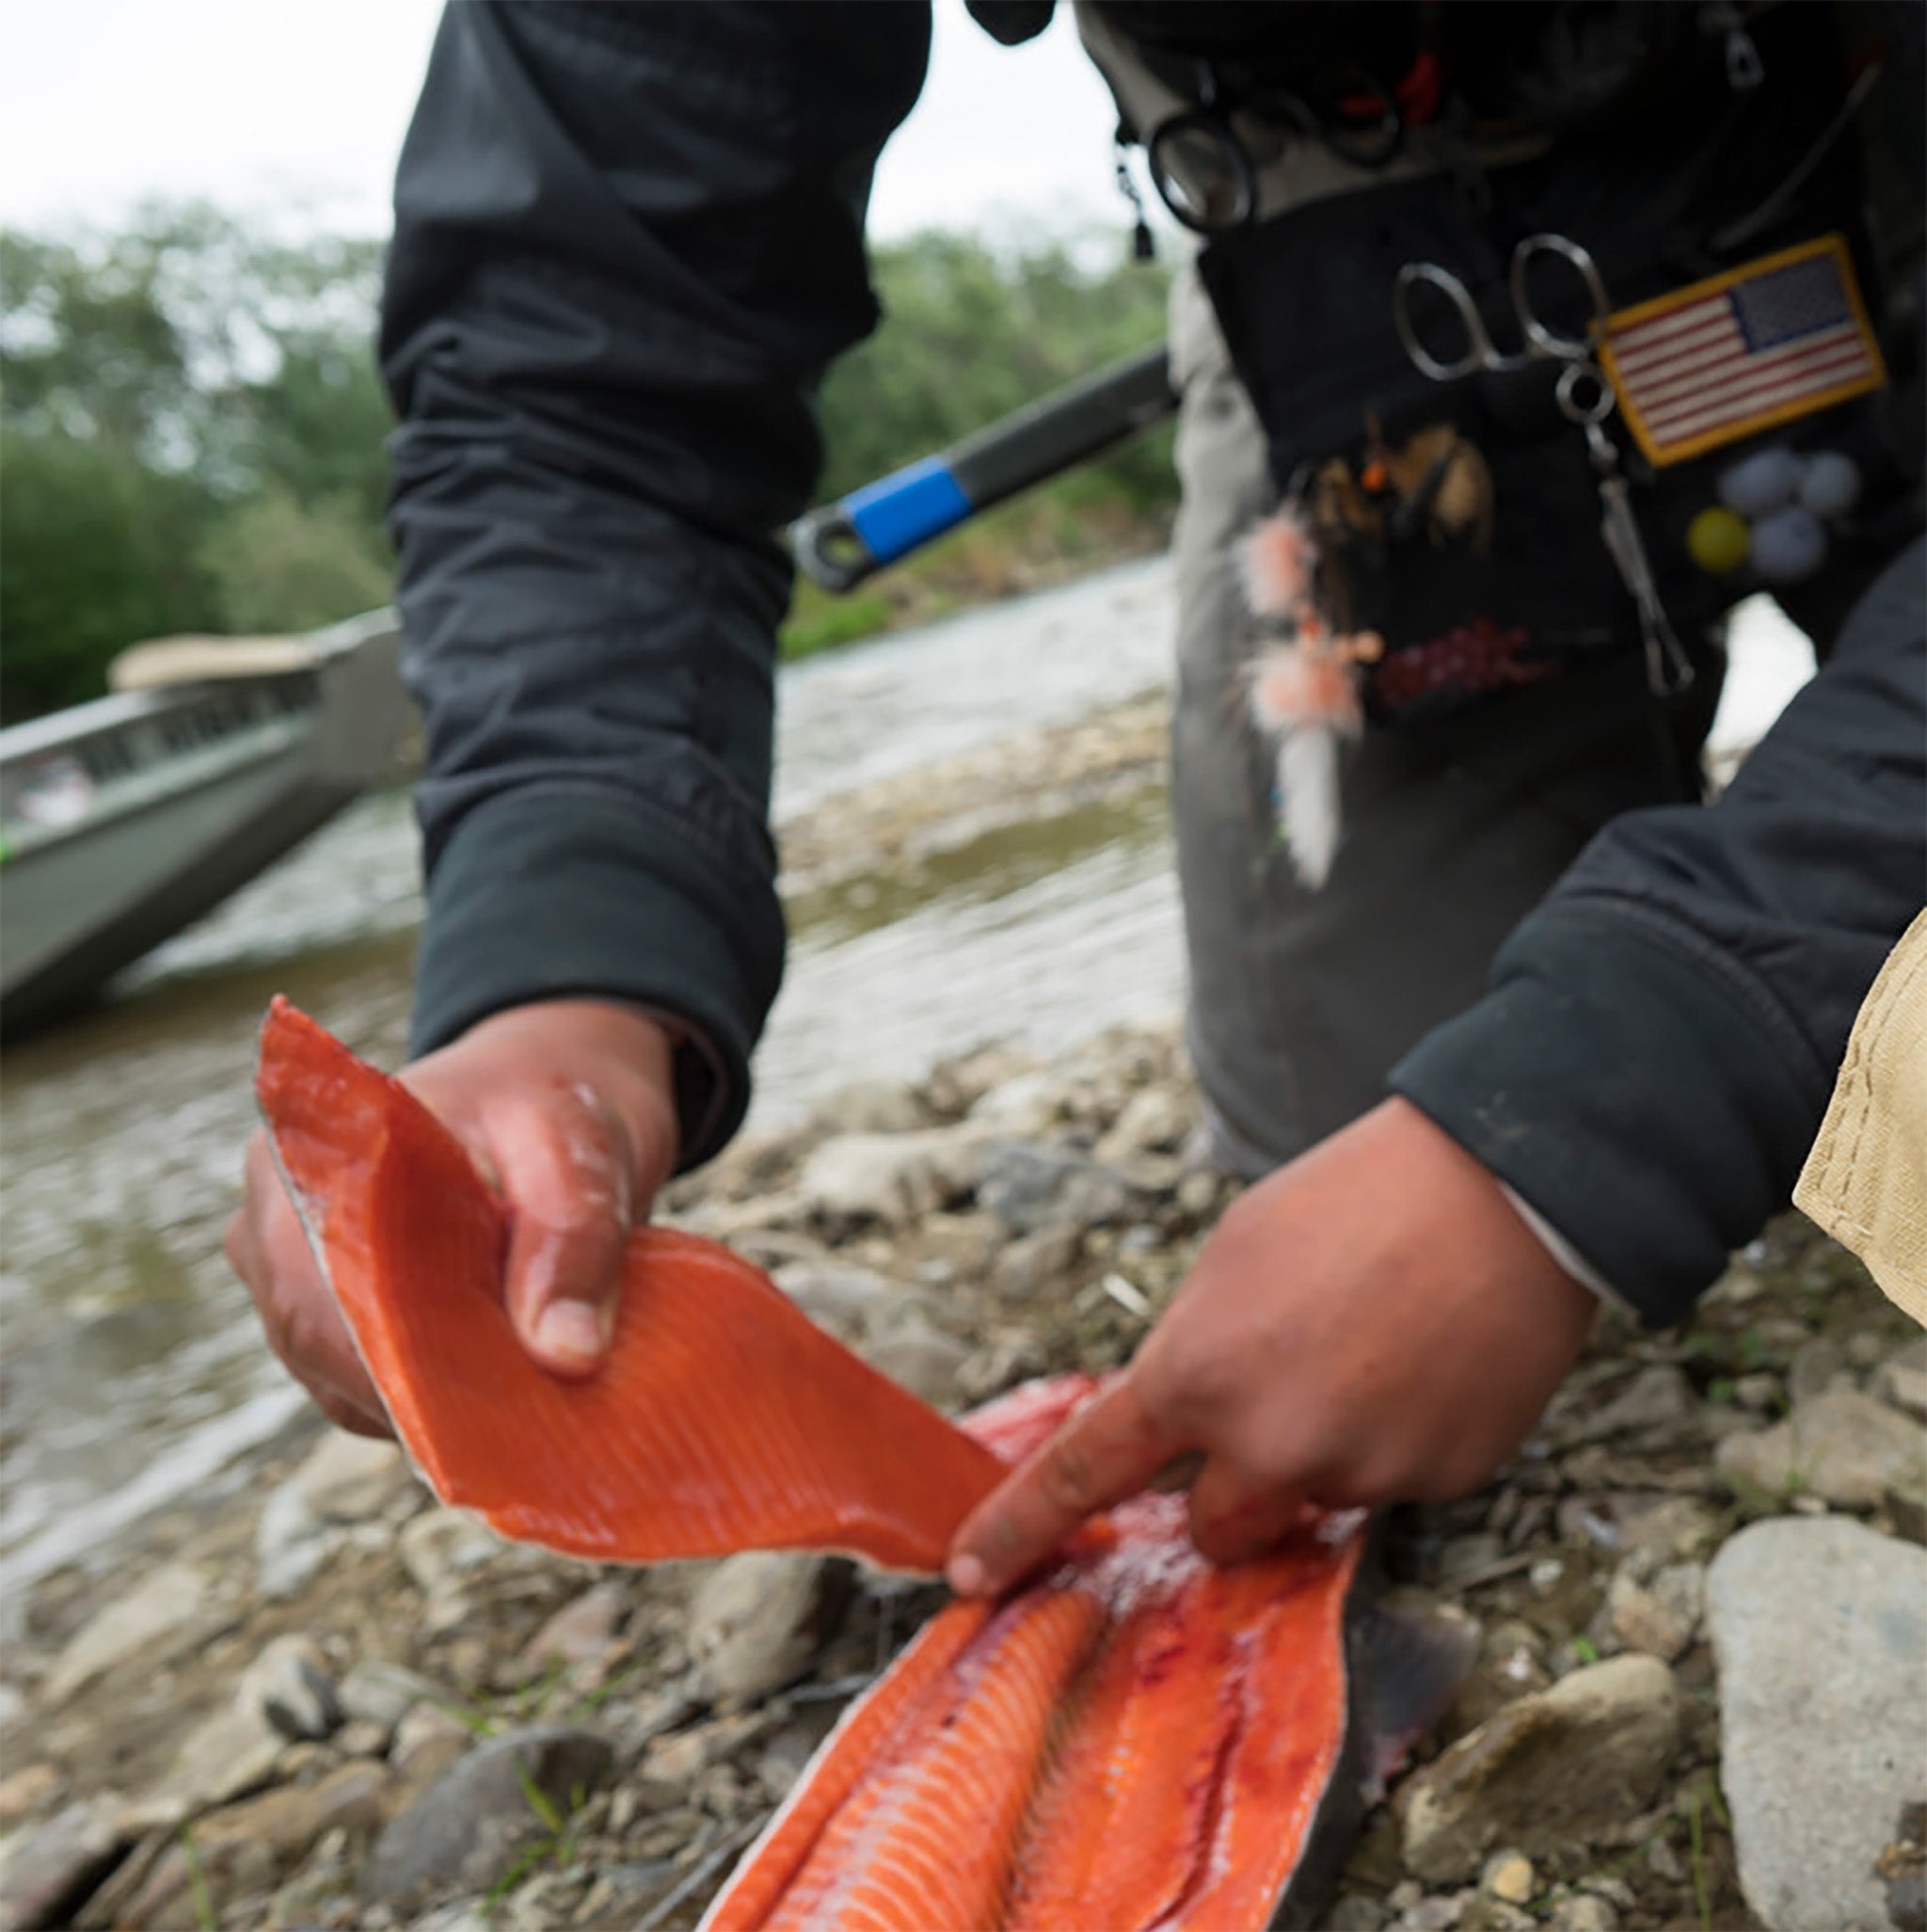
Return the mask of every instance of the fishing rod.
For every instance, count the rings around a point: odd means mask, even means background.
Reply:
[[[788,533],[796,562],[819,585],[835,592],[847,592],[879,570],[1011,496],[1090,460],[1159,422],[1175,408],[1166,344],[1161,343],[1027,406],[954,444],[949,450],[919,460],[793,522]]]

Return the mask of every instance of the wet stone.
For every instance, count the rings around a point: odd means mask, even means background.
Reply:
[[[1404,1853],[1408,1868],[1431,1883],[1472,1877],[1491,1849],[1508,1843],[1527,1854],[1580,1844],[1649,1805],[1678,1739],[1679,1697],[1668,1668],[1652,1657],[1627,1656],[1576,1670],[1548,1689],[1509,1702],[1417,1775],[1405,1792]]]
[[[1843,1932],[1888,1932],[1884,1891],[1875,1870],[1900,1807],[1927,1790],[1927,1553],[1839,1517],[1809,1521],[1782,1518],[1756,1523],[1728,1542],[1709,1571],[1707,1617],[1720,1675],[1722,1780],[1731,1812],[1741,1889],[1772,1932],[1800,1932],[1821,1924]]]
[[[362,1873],[361,1891],[368,1901],[406,1909],[441,1887],[485,1889],[497,1883],[523,1853],[553,1834],[543,1810],[565,1816],[611,1775],[614,1754],[608,1741],[595,1732],[563,1727],[527,1727],[479,1744],[393,1820],[382,1834]]]

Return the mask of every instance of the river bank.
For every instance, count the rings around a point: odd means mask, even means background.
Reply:
[[[340,1436],[304,1416],[263,1462],[157,1520],[104,1571],[62,1571],[33,1591],[0,1688],[0,1915],[20,1925],[415,1927],[421,1932],[688,1924],[844,1705],[914,1631],[942,1592],[819,1558],[752,1557],[631,1571],[586,1566],[506,1544],[429,1497],[392,1447]],[[1826,1781],[1829,1732],[1869,1722],[1857,1706],[1814,1701],[1750,1652],[1749,1617],[1820,1616],[1847,1548],[1868,1591],[1910,1589],[1927,1532],[1927,1351],[1850,1259],[1792,1219],[1739,1258],[1685,1333],[1647,1335],[1607,1313],[1583,1363],[1520,1458],[1474,1498],[1396,1515],[1389,1550],[1396,1577],[1476,1623],[1480,1659],[1452,1712],[1361,1839],[1326,1924],[1353,1932],[1751,1925],[1734,1849],[1754,1829],[1752,1895],[1866,1824],[1854,1808],[1879,1798]],[[1169,1298],[1231,1190],[1186,1161],[1196,1106],[1171,1026],[1115,1030],[1051,1062],[995,1046],[937,1065],[920,1081],[852,1089],[796,1125],[743,1142],[668,1197],[668,1218],[734,1242],[812,1314],[900,1379],[953,1410],[1037,1374],[1123,1361]],[[1827,1794],[1794,1844],[1762,1842],[1721,1758],[1722,1716],[1746,1713],[1745,1801],[1773,1768]],[[1779,1599],[1734,1603],[1720,1585],[1765,1518],[1793,1547],[1774,1557]],[[1856,1603],[1856,1622],[1907,1615],[1903,1596]],[[1904,1669],[1877,1686],[1908,1723]],[[1779,1707],[1792,1727],[1776,1743],[1760,1725]]]

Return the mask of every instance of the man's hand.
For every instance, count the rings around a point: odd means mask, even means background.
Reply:
[[[1132,1494],[1180,1456],[1203,1459],[1189,1496],[1192,1532],[1201,1552],[1222,1562],[1255,1555],[1282,1537],[1306,1501],[1332,1507],[1459,1495],[1486,1479],[1522,1440],[1577,1356],[1596,1310],[1594,1296],[1559,1268],[1512,1207],[1490,1174],[1409,1103],[1393,1098],[1246,1192],[1207,1239],[1182,1288],[1130,1365],[970,1515],[952,1544],[950,1581],[964,1594],[998,1591],[1045,1557],[1085,1516]]]
[[[625,1006],[587,999],[533,1003],[491,1016],[454,1042],[405,1070],[401,1078],[461,1142],[513,1210],[504,1280],[504,1300],[531,1356],[555,1374],[591,1372],[609,1347],[625,1242],[674,1165],[678,1145],[670,1037],[662,1026]],[[311,1254],[262,1134],[256,1133],[247,1152],[244,1204],[227,1231],[226,1253],[253,1297],[273,1348],[332,1421],[358,1433],[389,1434],[386,1414]]]

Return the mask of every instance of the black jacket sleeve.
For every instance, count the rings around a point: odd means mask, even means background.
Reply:
[[[771,532],[804,507],[821,458],[812,400],[822,368],[874,325],[861,229],[873,161],[920,88],[930,33],[925,7],[720,0],[626,6],[460,0],[447,8],[400,166],[382,323],[382,364],[397,410],[391,529],[399,550],[406,677],[426,717],[429,770],[418,794],[429,889],[412,1045],[431,1049],[497,1009],[565,994],[623,998],[684,1019],[705,1050],[681,1057],[685,1166],[720,1147],[747,1106],[749,1053],[780,979],[784,939],[767,829],[774,636],[790,579]]]
[[[1488,997],[1425,1040],[1393,1070],[1391,1082],[1541,1213],[1650,1322],[1673,1320],[1773,1213],[1783,1207],[1821,1121],[1855,1014],[1885,957],[1927,898],[1927,545],[1916,542],[1856,606],[1823,672],[1792,703],[1716,805],[1631,812],[1606,828],[1498,954]]]

